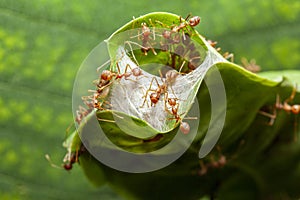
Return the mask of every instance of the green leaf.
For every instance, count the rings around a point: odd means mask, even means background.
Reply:
[[[231,2],[220,0],[206,1],[202,2],[192,1],[188,4],[184,1],[171,2],[154,0],[150,2],[123,1],[93,0],[84,2],[75,1],[4,0],[0,2],[0,94],[0,133],[1,137],[0,148],[2,159],[0,170],[0,199],[121,199],[108,186],[100,189],[92,187],[87,181],[79,166],[75,165],[70,174],[52,167],[43,157],[48,153],[55,164],[59,164],[66,150],[61,147],[62,141],[65,137],[65,129],[73,119],[71,112],[71,97],[74,78],[80,64],[93,47],[135,16],[136,17],[155,10],[173,12],[185,18],[190,13],[201,16],[201,24],[195,29],[210,39],[217,40],[223,51],[235,52],[235,61],[239,63],[241,57],[254,58],[264,71],[269,70],[299,69],[299,37],[300,33],[299,18],[299,4],[297,0],[285,1],[280,0],[266,1],[242,0],[238,2]],[[279,165],[283,171],[293,171],[292,166],[286,166]],[[292,121],[295,116],[279,112]],[[174,185],[174,179],[162,187],[169,185]],[[153,181],[152,185],[156,185],[158,181]],[[288,127],[294,127],[293,122]],[[254,136],[264,136],[258,133]],[[282,184],[288,183],[283,179]],[[205,183],[210,183],[208,178]],[[264,121],[269,119],[262,117]],[[299,185],[295,184],[293,188]]]
[[[271,80],[276,73],[272,72],[259,75],[254,74],[232,63],[210,56],[210,53],[220,56],[202,40],[207,50],[206,59],[211,59],[210,65],[206,68],[204,81],[200,86],[201,77],[195,86],[194,94],[199,102],[201,117],[197,134],[193,143],[185,154],[176,161],[165,168],[145,174],[127,175],[110,168],[93,159],[89,160],[83,160],[85,166],[83,171],[89,171],[89,165],[98,167],[100,171],[113,179],[107,180],[118,191],[129,198],[138,198],[148,199],[158,198],[156,194],[160,194],[159,198],[183,198],[188,191],[189,196],[185,198],[192,199],[213,193],[213,195],[229,198],[245,197],[247,194],[251,194],[253,198],[270,197],[269,191],[276,188],[278,191],[277,195],[300,195],[291,188],[280,188],[275,184],[270,184],[281,180],[266,171],[272,165],[276,156],[272,154],[273,158],[268,159],[262,166],[260,160],[266,159],[266,155],[262,152],[269,150],[277,152],[280,146],[288,145],[287,141],[294,141],[295,136],[299,134],[291,124],[300,121],[286,112],[277,108],[278,112],[274,119],[274,124],[268,125],[272,118],[265,116],[262,111],[272,116],[278,95],[281,102],[291,97],[295,82],[285,77]],[[127,151],[142,153],[154,151],[166,145],[173,139],[176,129],[166,132],[160,132],[150,127],[147,122],[120,112],[110,111],[102,111],[92,112],[86,119],[85,123],[80,124],[79,131],[82,135],[90,133],[89,137],[93,143],[89,143],[89,147],[96,148],[102,144],[98,143],[96,134],[88,127],[92,117],[96,115],[99,120],[99,124],[113,144]],[[201,176],[197,172],[204,168],[199,165],[199,149],[215,142],[216,140],[218,145],[209,152],[203,153],[202,163],[208,168],[208,172]],[[219,91],[222,83],[226,92],[226,102],[219,102],[217,109],[213,109],[213,95]],[[294,159],[298,152],[293,149],[285,153],[290,154],[283,163],[277,163],[279,170],[286,162],[300,163]],[[219,126],[223,113],[227,113],[220,136],[212,131],[215,127]],[[217,162],[222,156],[226,158],[227,162],[224,167],[211,167],[213,162]],[[155,193],[149,191],[149,184],[158,179],[162,181],[154,189]],[[128,129],[123,130],[116,126],[116,118],[127,125]],[[130,134],[135,128],[141,127],[149,129],[148,136],[142,131]],[[105,180],[89,175],[90,181],[104,184]],[[162,13],[147,14],[154,20],[156,15],[163,21]],[[124,43],[111,47],[111,55],[116,54],[117,46]],[[292,103],[296,103],[300,101],[299,93],[298,91]],[[131,27],[130,23],[116,32],[121,32]],[[175,186],[169,184],[175,177],[179,182]],[[159,54],[149,56],[151,63],[158,56]],[[293,71],[293,77],[299,77],[300,71]],[[240,194],[235,193],[234,190],[238,185],[240,189]],[[150,20],[143,16],[135,20]],[[287,71],[280,74],[288,76],[291,72]],[[216,183],[220,184],[220,188],[213,188]],[[107,44],[114,40],[114,33]],[[299,184],[297,180],[293,179],[292,184]],[[163,133],[163,137],[152,139]],[[144,55],[144,64],[148,57]],[[126,186],[125,181],[132,183]],[[173,151],[165,151],[166,155]],[[136,191],[136,184],[140,186]],[[114,148],[109,145],[105,148]],[[293,176],[288,171],[288,176]],[[117,90],[116,86],[111,90]],[[239,184],[245,182],[245,186]],[[225,179],[232,176],[228,181]],[[114,84],[121,84],[115,81]],[[168,185],[166,188],[161,185]],[[173,190],[178,187],[177,191]]]

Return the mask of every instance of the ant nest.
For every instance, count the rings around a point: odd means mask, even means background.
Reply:
[[[116,60],[119,67],[120,73],[124,73],[128,65],[130,66],[131,70],[138,68],[142,72],[140,76],[131,76],[128,78],[122,78],[112,84],[111,93],[109,96],[109,101],[112,106],[112,110],[116,110],[141,119],[147,122],[154,128],[162,132],[168,131],[174,127],[174,123],[170,123],[176,120],[172,115],[172,111],[168,112],[172,108],[167,104],[167,99],[176,99],[177,108],[176,113],[180,117],[178,121],[181,121],[190,109],[193,103],[200,85],[208,69],[217,62],[226,62],[226,60],[222,57],[212,48],[208,47],[209,49],[205,58],[201,65],[191,72],[186,74],[181,74],[176,71],[176,76],[170,76],[170,78],[164,78],[160,76],[156,76],[145,71],[139,66],[131,60],[123,46],[120,46],[117,52]],[[150,97],[151,93],[156,93],[160,90],[159,96],[156,103],[151,102]],[[158,66],[157,71],[159,71],[161,65],[157,64]],[[165,91],[161,91],[160,89],[164,89],[162,86],[165,86]]]

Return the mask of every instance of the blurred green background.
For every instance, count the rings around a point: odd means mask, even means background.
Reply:
[[[61,144],[65,136],[65,130],[72,121],[71,99],[74,77],[82,61],[94,47],[108,37],[118,28],[135,17],[154,11],[165,11],[174,13],[185,17],[190,13],[202,17],[202,23],[196,28],[201,34],[210,39],[217,40],[223,51],[235,52],[235,61],[239,64],[241,57],[254,58],[263,70],[300,69],[300,2],[296,0],[271,0],[265,1],[243,0],[230,1],[220,0],[161,1],[155,0],[134,1],[108,0],[73,1],[61,0],[0,0],[0,146],[1,163],[0,168],[0,199],[121,199],[110,188],[106,187],[99,189],[94,187],[88,182],[83,173],[77,165],[70,173],[51,167],[44,157],[46,153],[50,154],[55,163],[60,164],[65,152]]]

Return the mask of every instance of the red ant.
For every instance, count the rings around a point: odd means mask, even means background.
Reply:
[[[225,53],[221,55],[227,60],[229,60],[229,58],[231,62],[234,62],[234,54],[233,53],[225,52]]]
[[[218,153],[219,155],[216,161],[215,156],[211,155],[210,158],[210,163],[204,164],[203,160],[201,160],[199,161],[200,167],[201,168],[198,172],[198,173],[200,176],[205,175],[208,171],[209,168],[221,168],[225,166],[227,162],[227,160],[226,156],[221,153],[221,149],[220,146],[217,146]]]
[[[234,54],[232,53],[226,52],[222,54],[223,57],[228,60],[230,59],[231,62],[234,62]],[[216,47],[217,43],[217,41],[207,40],[208,44],[212,46],[212,47],[216,49],[217,52],[220,52],[221,50],[221,48],[220,47]]]
[[[161,71],[159,71],[161,78],[162,84],[160,85],[156,77],[153,77],[150,83],[149,89],[147,90],[145,95],[144,96],[144,101],[141,107],[143,107],[146,101],[147,97],[149,91],[153,91],[153,93],[151,93],[149,97],[151,102],[151,106],[155,106],[158,102],[159,101],[162,94],[166,97],[168,92],[167,90],[169,85],[173,84],[178,74],[175,70],[169,70],[165,75],[165,82],[162,77]],[[157,87],[157,89],[155,90],[151,89],[152,85],[155,80]],[[171,89],[173,90],[172,87]],[[165,101],[166,103],[166,98]]]
[[[261,68],[260,67],[260,66],[256,64],[256,60],[255,59],[251,59],[250,62],[245,58],[243,58],[245,57],[241,58],[241,62],[243,67],[247,70],[251,72],[255,73],[259,72]]]
[[[191,16],[189,14],[185,19],[185,22],[182,22],[181,21],[182,18],[180,16],[180,22],[181,22],[180,25],[178,26],[174,26],[171,31],[174,32],[178,32],[182,29],[188,26],[188,25],[192,27],[193,27],[197,26],[200,22],[200,18],[199,16],[195,16],[191,18],[188,20],[189,17]],[[187,22],[186,22],[187,20],[189,21]]]
[[[180,121],[180,131],[184,134],[188,134],[190,131],[190,125],[186,122],[181,121],[182,120],[179,114],[178,113],[179,103],[177,102],[178,98],[171,98],[165,97],[167,98],[167,102],[170,106],[171,107],[171,111],[170,112],[166,105],[165,106],[165,110],[169,113],[175,117],[171,118],[168,119],[175,119],[176,121],[177,124],[179,120]],[[188,118],[191,119],[196,119],[194,118]]]
[[[156,52],[155,51],[149,42],[151,39],[150,37],[151,33],[150,28],[145,24],[147,23],[143,23],[141,24],[142,28],[142,47],[141,49],[144,54],[147,55],[147,52],[151,49],[156,56]],[[155,35],[153,36],[155,37]],[[155,38],[153,39],[155,40]]]
[[[141,23],[141,29],[142,33],[138,33],[138,35],[137,35],[139,40],[142,40],[142,45],[141,45],[138,43],[131,41],[126,41],[125,44],[128,44],[130,47],[131,51],[133,51],[131,44],[134,44],[140,47],[142,52],[145,54],[143,55],[147,55],[149,50],[151,49],[154,55],[157,55],[156,51],[155,51],[150,42],[152,40],[151,36],[151,32],[153,35],[153,40],[155,40],[155,32],[154,27],[150,18],[149,20],[153,27],[153,33],[152,33],[150,28],[149,28],[145,22]],[[136,37],[135,35],[134,37]],[[141,36],[143,37],[140,37]]]
[[[120,68],[118,63],[116,64],[118,71],[118,73],[110,71],[111,70],[103,70],[100,76],[102,78],[99,80],[105,80],[103,81],[107,82],[111,81],[114,76],[116,80],[123,78],[123,77],[127,80],[132,75],[136,77],[138,77],[142,75],[142,71],[141,69],[137,67],[132,69],[130,65],[128,64],[126,65],[125,70],[123,74],[120,73]],[[130,72],[126,71],[128,70],[129,67],[131,70]],[[96,85],[99,86],[100,86],[100,89],[102,85]]]
[[[80,124],[83,118],[88,115],[91,111],[91,109],[85,109],[84,107],[80,106],[79,105],[79,110],[76,111],[76,116],[75,121],[79,124]]]
[[[276,110],[283,110],[288,113],[292,112],[292,113],[296,115],[300,113],[300,105],[298,104],[290,105],[289,102],[293,100],[295,98],[297,87],[294,87],[292,92],[289,98],[288,98],[282,103],[280,102],[280,98],[278,94],[277,94],[276,98],[275,109],[273,114],[270,114],[263,111],[260,111],[260,113],[268,117],[270,117],[271,120],[270,121],[268,124],[269,125],[273,125],[277,114]]]
[[[172,34],[177,33],[181,30],[187,27],[188,26],[194,27],[198,25],[200,22],[200,17],[198,16],[191,17],[189,20],[190,15],[188,15],[185,19],[185,21],[183,22],[181,22],[182,21],[182,17],[180,17],[180,22],[180,24],[178,26],[174,25],[171,26],[171,30],[169,31],[165,30],[164,32],[163,30],[162,36],[166,39],[171,39]],[[175,35],[173,39],[174,43],[178,43],[180,39],[180,36]],[[159,21],[155,21],[158,23],[162,25],[165,25],[161,22]],[[183,39],[186,40],[185,34],[183,32]]]
[[[99,82],[96,84],[97,88],[96,90],[89,90],[90,92],[94,92],[94,96],[92,98],[94,101],[94,107],[100,109],[101,109],[101,103],[97,100],[100,99],[98,98],[103,99],[108,95],[110,89],[107,87],[113,83],[112,80],[114,76],[115,78],[115,80],[119,80],[123,78],[123,76],[125,80],[130,80],[129,77],[133,75],[134,76],[137,78],[143,75],[141,69],[137,67],[135,68],[130,68],[132,67],[128,64],[126,65],[125,70],[123,74],[121,74],[120,69],[118,62],[116,64],[118,71],[117,73],[110,70],[103,70],[101,73]],[[132,71],[128,72],[128,70],[129,69]],[[91,96],[87,97],[90,98],[90,97]]]
[[[71,152],[67,153],[63,160],[64,164],[63,162],[62,166],[58,166],[53,163],[49,155],[47,153],[45,156],[46,159],[48,160],[52,167],[58,168],[60,169],[64,169],[68,171],[69,171],[73,168],[73,164],[78,163],[79,163],[79,156],[86,152],[86,148],[81,144],[80,149],[75,151],[76,152]]]

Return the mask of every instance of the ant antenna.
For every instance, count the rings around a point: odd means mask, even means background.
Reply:
[[[125,41],[125,46],[127,44],[129,46],[130,50],[132,53],[131,54],[136,64],[139,65],[139,64],[133,52],[133,49],[129,41]],[[145,48],[143,46],[137,43],[133,43],[142,48]]]
[[[46,153],[45,157],[52,167],[59,169],[64,169],[62,167],[57,165],[53,163],[49,155],[47,154]]]
[[[110,59],[108,60],[96,69],[96,70],[98,73],[100,69],[109,63],[110,63]]]

